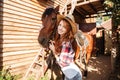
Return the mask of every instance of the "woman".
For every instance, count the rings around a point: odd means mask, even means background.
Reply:
[[[59,22],[56,35],[54,43],[52,40],[51,43],[49,46],[50,48],[53,52],[53,54],[54,54],[58,64],[60,65],[61,69],[65,76],[65,80],[82,80],[82,75],[80,70],[76,64],[74,62],[74,58],[77,46],[76,48],[76,44],[77,44],[74,38],[74,34],[78,31],[77,30],[75,23],[71,22],[73,21],[69,19],[71,18],[66,17],[62,17],[60,21]]]

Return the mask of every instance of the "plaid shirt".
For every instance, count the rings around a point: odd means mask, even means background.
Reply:
[[[62,67],[68,66],[69,64],[73,62],[74,56],[75,55],[71,44],[70,42],[63,42],[62,45],[62,49],[60,54],[57,60],[59,65]]]

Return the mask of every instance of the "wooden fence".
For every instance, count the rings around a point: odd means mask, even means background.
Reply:
[[[51,6],[55,7],[60,4],[60,8],[62,8],[64,4],[64,0],[47,0],[49,1],[41,0],[0,0],[0,69],[2,69],[4,67],[11,67],[11,72],[15,74],[21,74],[25,73],[28,67],[31,63],[33,60],[34,56],[38,53],[40,49],[40,45],[39,45],[37,40],[39,31],[42,26],[41,21],[41,16],[46,7]]]

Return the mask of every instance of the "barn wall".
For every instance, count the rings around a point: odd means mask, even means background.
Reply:
[[[34,57],[38,52],[40,49],[40,47],[37,40],[38,34],[39,31],[42,26],[41,21],[41,16],[46,7],[50,6],[54,6],[55,7],[59,4],[61,5],[61,9],[64,4],[63,3],[64,0],[49,0],[46,2],[43,0],[42,1],[44,2],[42,2],[39,0],[4,0],[0,0],[0,69],[2,69],[2,67],[11,67],[11,72],[13,72],[15,74],[21,74],[25,73],[28,67],[31,63]]]

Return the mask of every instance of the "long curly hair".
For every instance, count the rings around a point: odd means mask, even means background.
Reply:
[[[65,25],[64,27],[65,27],[67,31],[66,32],[61,38],[60,34],[58,34],[58,30],[55,37],[55,48],[56,54],[59,54],[61,52],[62,46],[62,42],[65,41],[65,42],[70,41],[72,45],[74,51],[76,52],[77,46],[77,44],[74,38],[74,34],[73,34],[71,25],[70,24],[66,19],[62,19],[59,23],[60,23],[62,20]]]

